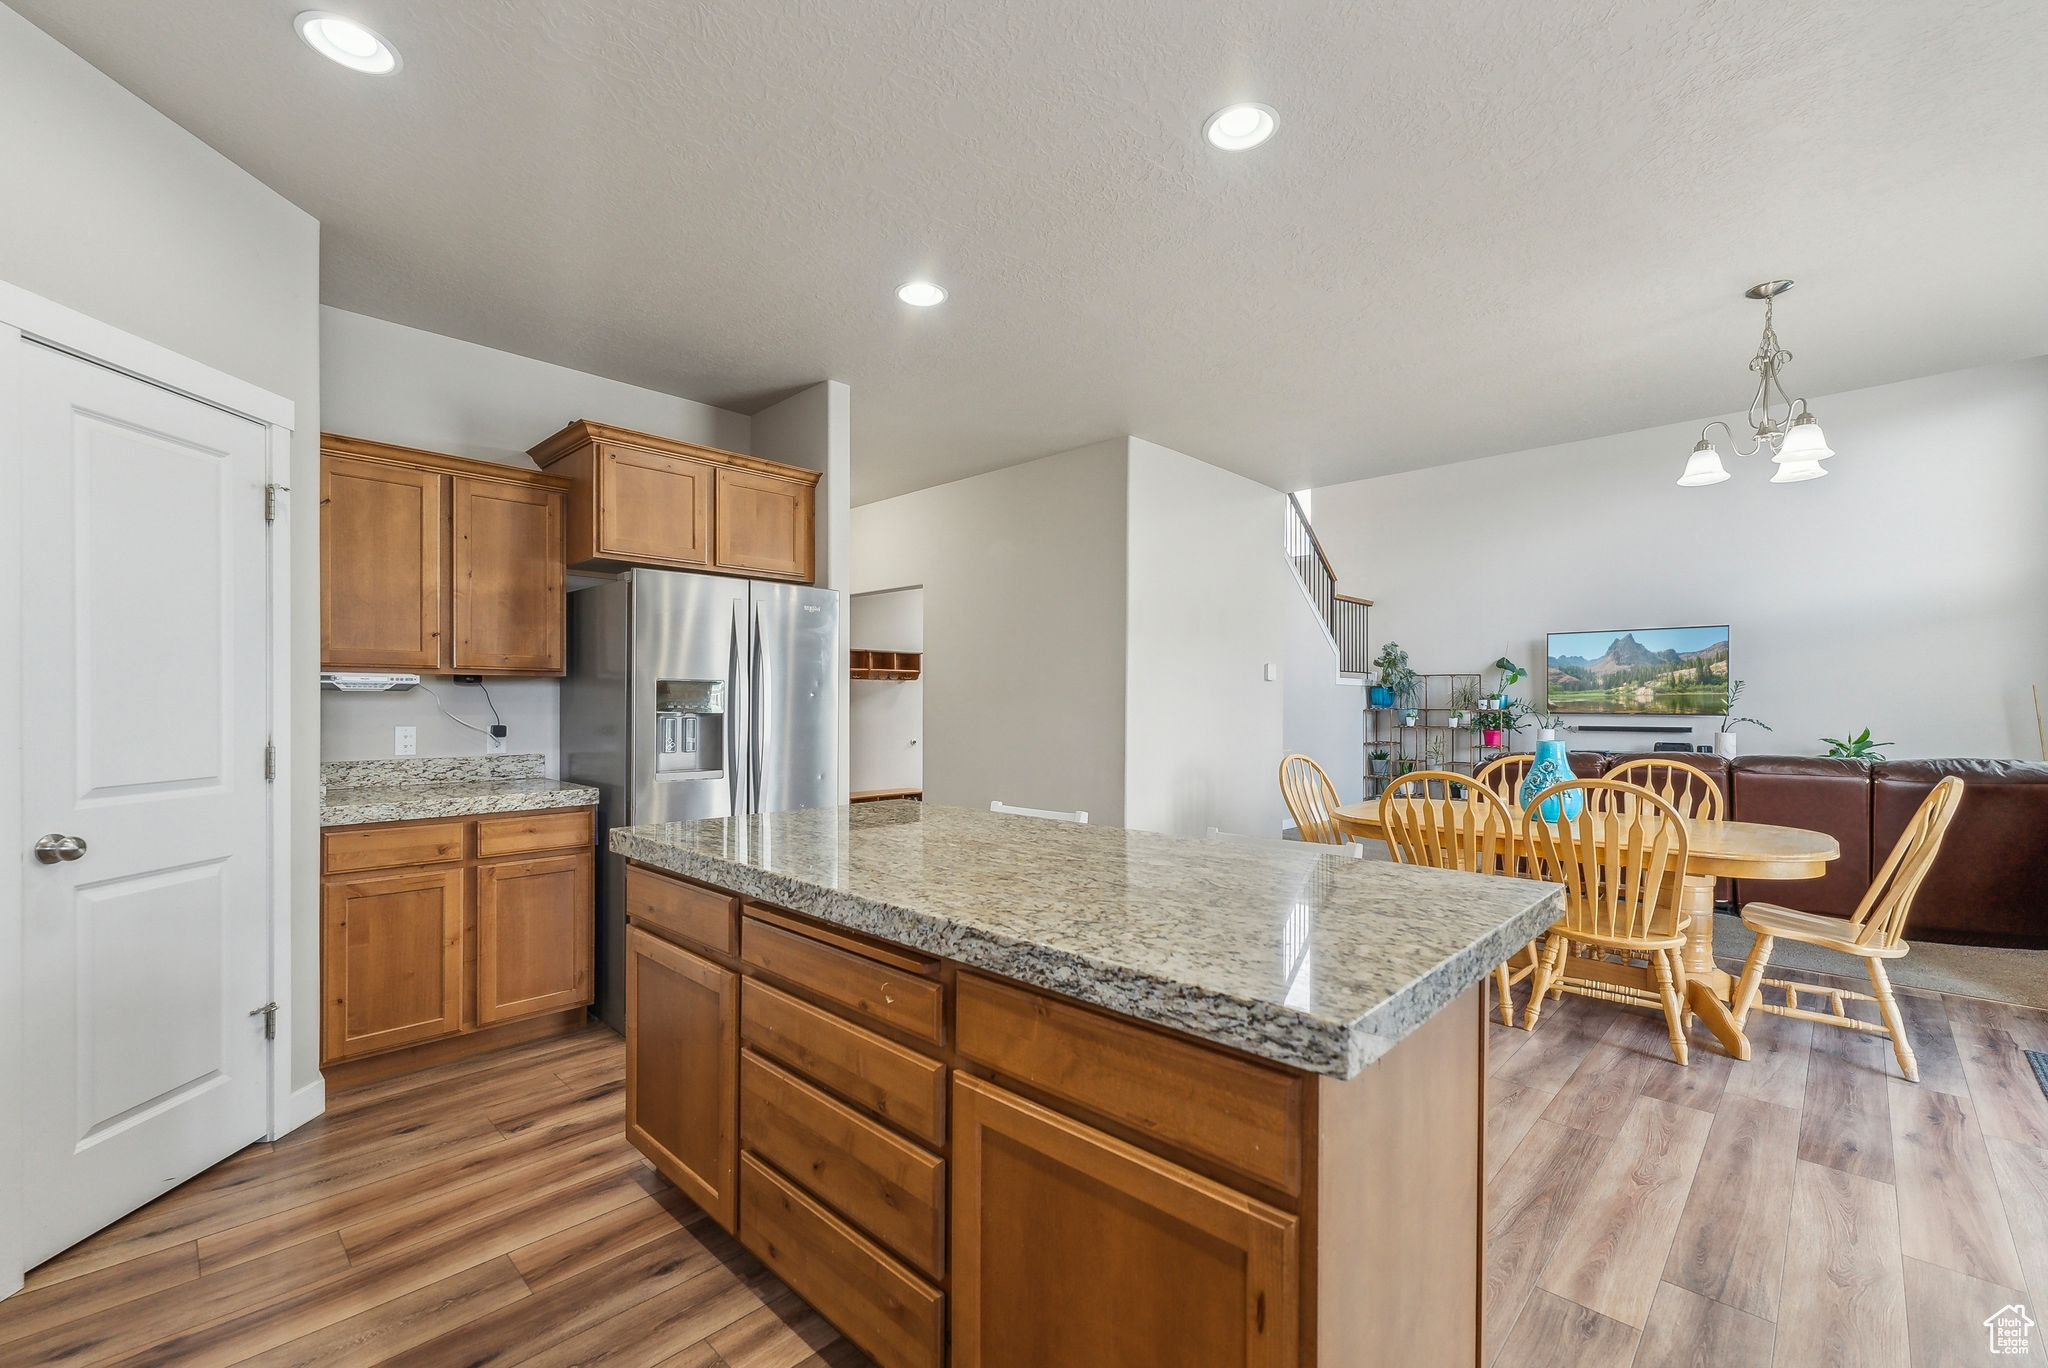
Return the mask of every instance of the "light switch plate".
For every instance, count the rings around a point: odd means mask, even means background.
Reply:
[[[1278,668],[1276,663],[1266,663],[1264,669],[1264,677],[1267,682],[1273,682],[1278,680]]]
[[[394,731],[394,754],[398,756],[411,756],[416,754],[416,726],[395,726]]]

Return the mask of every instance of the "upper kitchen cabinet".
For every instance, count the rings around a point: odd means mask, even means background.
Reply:
[[[537,472],[328,434],[321,442],[322,669],[402,670],[492,675],[560,675],[564,669],[565,576],[563,571],[566,482]]]
[[[638,566],[710,571],[810,583],[814,578],[814,506],[817,472],[704,446],[579,420],[529,451],[539,465],[569,482],[567,562],[577,568],[614,570]]]

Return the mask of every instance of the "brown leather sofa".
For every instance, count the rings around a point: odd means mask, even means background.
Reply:
[[[1817,829],[1835,836],[1843,854],[1819,880],[1723,882],[1716,895],[1740,906],[1756,900],[1845,917],[1852,912],[1926,794],[1942,777],[1955,774],[1965,782],[1964,797],[1914,906],[1907,929],[1908,939],[2048,949],[2048,763],[1966,759],[1856,761],[1794,756],[1747,756],[1730,762],[1708,754],[1657,753],[1702,770],[1722,788],[1731,819]],[[1636,755],[1580,751],[1571,754],[1574,773],[1595,778]]]

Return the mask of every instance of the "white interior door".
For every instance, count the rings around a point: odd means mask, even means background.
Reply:
[[[269,1000],[269,838],[264,756],[269,718],[264,428],[254,422],[26,340],[21,356],[23,679],[24,1254],[31,1267],[265,1134],[269,1059],[260,1007]]]

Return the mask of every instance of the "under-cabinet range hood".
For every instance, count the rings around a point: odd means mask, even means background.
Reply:
[[[422,678],[416,673],[321,672],[320,687],[324,690],[358,692],[408,690],[420,684]]]

